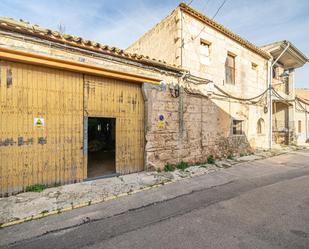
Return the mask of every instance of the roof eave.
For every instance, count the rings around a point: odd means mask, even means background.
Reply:
[[[276,55],[281,54],[287,46],[289,46],[286,51],[285,53],[286,53],[293,57],[294,60],[297,65],[295,68],[297,68],[301,67],[306,63],[308,62],[308,58],[295,46],[290,42],[286,40],[282,40],[284,41],[280,41],[265,45],[260,48],[265,49],[263,50],[267,51],[272,55],[274,59],[276,59]],[[279,59],[279,63],[280,61],[284,66],[283,60],[281,59]]]
[[[205,24],[224,34],[225,35],[250,50],[264,58],[268,60],[272,58],[270,54],[267,52],[261,49],[245,39],[234,33],[230,30],[226,28],[222,25],[216,22],[209,18],[208,17],[197,10],[191,7],[184,3],[180,3],[178,7],[181,10],[199,20]]]
[[[47,29],[41,27],[37,25],[31,25],[28,23],[21,21],[17,21],[13,19],[0,17],[0,29],[7,31],[14,32],[20,34],[39,38],[43,40],[50,41],[60,44],[64,44],[68,45],[82,49],[120,58],[139,62],[143,64],[155,66],[160,68],[164,70],[172,71],[182,73],[184,70],[180,68],[175,65],[169,65],[164,61],[150,58],[150,57],[142,55],[129,53],[121,49],[115,47],[111,47],[104,45],[78,37],[66,34],[61,34],[60,32]]]

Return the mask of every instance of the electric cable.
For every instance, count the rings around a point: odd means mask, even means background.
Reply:
[[[224,0],[221,5],[220,5],[218,9],[212,18],[212,20],[215,18],[221,9],[227,1],[228,0]]]
[[[234,96],[226,92],[222,89],[216,85],[213,86],[222,94],[218,93],[213,93],[213,95],[224,99],[225,98],[233,99],[242,102],[249,102],[252,104],[256,104],[260,103],[263,99],[263,97],[267,94],[268,90],[267,88],[265,91],[258,95],[250,98],[242,98]],[[200,96],[209,97],[205,95],[204,94],[195,92],[190,85],[189,81],[188,83],[187,81],[187,87],[185,87],[185,92],[189,94],[200,95]],[[191,83],[197,85],[208,84],[203,81],[199,80],[199,82],[193,82]]]
[[[216,85],[214,85],[215,88],[225,95],[231,98],[241,101],[250,101],[261,97],[267,93],[268,89],[265,90],[265,91],[258,95],[250,98],[244,98],[236,97],[226,92],[222,89]]]
[[[307,105],[309,105],[309,100],[302,98],[298,96],[294,97],[296,98],[301,102]]]
[[[195,0],[191,0],[188,4],[190,6],[193,2]]]
[[[219,12],[227,1],[228,0],[224,0],[217,10],[213,17],[212,16],[211,20],[215,20],[214,19],[218,14]],[[188,42],[187,43],[192,42],[198,37],[199,37],[201,33],[205,30],[206,26],[206,24],[200,31],[197,35]],[[184,46],[186,43],[184,43],[183,45]]]

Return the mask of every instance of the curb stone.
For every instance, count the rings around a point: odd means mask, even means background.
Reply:
[[[70,207],[62,208],[55,210],[50,211],[28,217],[23,218],[12,221],[6,223],[0,224],[0,229],[10,226],[20,224],[29,221],[40,219],[49,216],[62,213],[76,209],[105,202],[117,199],[123,197],[127,196],[140,192],[148,190],[172,183],[172,181],[162,183],[140,189],[125,193],[120,193],[120,194],[97,199],[88,201],[88,202],[79,203]]]
[[[144,191],[156,188],[173,183],[198,176],[200,176],[225,169],[225,167],[219,167],[215,165],[216,169],[213,169],[196,175],[193,173],[188,176],[182,178],[174,179],[166,179],[160,183],[155,184],[151,186],[142,187],[142,188],[118,194],[105,197],[99,198],[76,204],[72,204],[71,206],[49,211],[23,218],[7,222],[0,224],[0,229],[11,226],[34,220],[40,219],[45,217],[62,213],[76,209],[109,201]],[[250,161],[262,160],[266,158],[270,158],[276,156],[288,153],[290,151],[282,151],[284,152],[275,153],[268,156],[262,156],[259,158]],[[243,161],[244,162],[234,160],[235,164],[229,162],[231,166],[247,162]]]

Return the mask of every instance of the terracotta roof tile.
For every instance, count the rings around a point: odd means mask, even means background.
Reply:
[[[169,65],[165,62],[155,59],[151,59],[147,56],[127,53],[122,49],[114,47],[111,47],[105,44],[101,44],[97,42],[83,39],[83,38],[75,36],[68,34],[63,34],[59,32],[44,28],[37,25],[32,25],[28,22],[22,20],[18,21],[11,18],[5,17],[0,17],[0,29],[3,29],[38,37],[44,39],[67,44],[92,51],[124,57],[131,60],[135,60],[142,63],[151,64],[167,68],[178,71],[183,71],[181,68],[175,65]]]

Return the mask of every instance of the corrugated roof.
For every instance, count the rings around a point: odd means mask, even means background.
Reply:
[[[258,47],[247,40],[241,37],[222,25],[216,22],[200,12],[184,3],[181,3],[179,6],[180,9],[186,13],[196,18],[214,29],[222,33],[228,37],[239,43],[250,50],[254,52],[267,59],[271,58],[270,54],[264,51]]]
[[[122,49],[121,49],[85,39],[81,37],[76,36],[62,33],[38,26],[39,25],[33,25],[28,22],[21,20],[18,21],[11,18],[5,17],[0,17],[0,29],[4,29],[41,38],[43,39],[70,45],[76,47],[85,49],[96,52],[100,52],[106,54],[117,56],[147,64],[150,64],[163,67],[170,69],[176,70],[180,70],[182,69],[175,65],[169,65],[164,61],[155,59],[148,56],[141,55],[134,53],[129,53]]]

